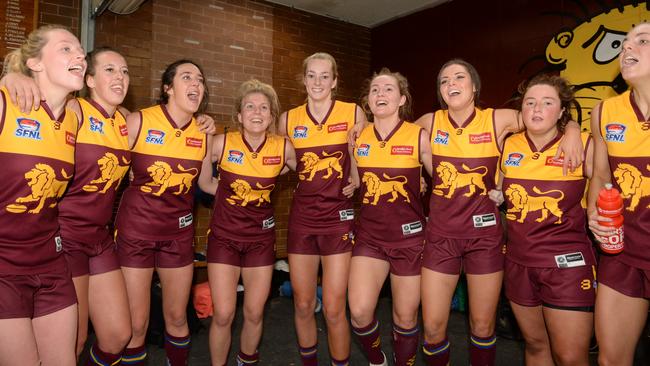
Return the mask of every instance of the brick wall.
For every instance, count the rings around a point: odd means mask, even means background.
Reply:
[[[241,82],[254,77],[271,84],[277,89],[283,111],[301,104],[305,101],[304,89],[300,81],[302,60],[311,53],[322,51],[331,53],[339,62],[339,98],[348,101],[357,101],[362,80],[368,75],[370,66],[370,30],[365,28],[263,1],[247,0],[152,0],[145,2],[135,13],[118,16],[107,11],[97,18],[95,44],[114,47],[124,55],[129,65],[132,84],[124,105],[132,111],[155,103],[159,91],[160,77],[166,65],[180,58],[190,58],[202,65],[210,92],[210,104],[207,112],[214,117],[221,129],[232,126],[233,105],[237,88]],[[286,229],[292,190],[297,182],[294,174],[282,178],[273,197],[276,208],[276,216],[278,257],[286,257]],[[71,1],[47,0],[48,5],[40,9],[42,19],[61,19],[79,12],[79,0],[73,0],[73,7],[65,7]],[[196,243],[199,248],[204,248],[211,209],[198,203],[196,215]],[[77,27],[78,21],[71,26]]]
[[[39,14],[38,21],[38,25],[51,24],[60,24],[70,28],[75,34],[79,35],[80,13],[80,0],[40,0],[38,4],[38,10]]]

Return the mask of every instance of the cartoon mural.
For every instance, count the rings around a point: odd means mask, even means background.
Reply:
[[[583,129],[589,130],[591,110],[599,101],[619,94],[628,89],[619,72],[618,58],[625,35],[634,25],[644,21],[650,21],[650,5],[644,2],[623,6],[622,5],[609,9],[605,9],[600,13],[579,23],[576,27],[559,31],[548,44],[546,50],[546,61],[560,70],[560,75],[568,79],[575,87],[579,109],[574,113],[574,118],[582,121]]]

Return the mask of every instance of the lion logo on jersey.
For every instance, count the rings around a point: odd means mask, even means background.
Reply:
[[[100,173],[100,177],[89,182],[90,184],[83,186],[82,190],[89,192],[95,192],[99,190],[98,184],[104,184],[104,186],[100,193],[106,193],[108,189],[115,185],[115,187],[119,186],[122,179],[125,175],[129,168],[130,161],[126,160],[122,155],[122,163],[126,165],[120,165],[120,162],[117,156],[110,152],[106,152],[97,162]]]
[[[643,176],[640,170],[636,167],[632,165],[624,163],[620,163],[613,173],[613,175],[622,191],[621,194],[624,199],[631,199],[630,205],[626,209],[633,212],[643,197],[650,196],[650,177]],[[650,165],[647,165],[645,169],[650,170]]]
[[[152,181],[147,183],[141,187],[141,190],[148,193],[152,191],[152,187],[160,187],[158,191],[152,194],[156,196],[160,196],[170,187],[178,186],[178,190],[172,193],[178,195],[189,192],[192,186],[193,178],[198,175],[199,170],[196,168],[185,169],[179,163],[177,166],[181,173],[174,172],[170,165],[166,162],[162,161],[157,161],[147,168],[147,171],[152,179]]]
[[[53,168],[46,164],[42,163],[37,163],[34,168],[30,169],[24,176],[31,190],[30,194],[26,196],[17,198],[14,204],[10,204],[6,206],[6,211],[14,213],[21,213],[26,211],[27,207],[18,203],[38,202],[37,206],[27,212],[37,214],[44,208],[46,200],[52,198],[56,200],[48,206],[51,208],[55,207],[57,203],[56,199],[62,196],[67,186],[68,181],[72,176],[67,174],[63,168],[61,171],[62,177],[66,180],[60,180],[56,179],[56,175]]]
[[[408,180],[405,176],[401,176],[390,177],[384,173],[383,176],[387,181],[383,181],[375,174],[371,172],[365,172],[362,178],[362,182],[366,185],[366,191],[364,195],[363,202],[365,204],[377,205],[380,197],[387,194],[391,194],[391,198],[386,201],[393,203],[398,198],[398,194],[404,197],[405,202],[410,203],[409,197],[404,187]],[[371,203],[369,197],[374,197]]]
[[[324,150],[322,159],[316,154],[312,152],[306,152],[300,159],[304,165],[304,169],[299,174],[299,179],[302,180],[312,181],[318,171],[326,171],[326,174],[322,176],[323,179],[327,179],[332,175],[334,171],[338,172],[337,180],[343,178],[343,170],[341,166],[340,161],[344,155],[342,151],[337,151],[331,154],[327,154]],[[309,177],[305,178],[308,173]]]
[[[443,161],[436,167],[436,171],[442,182],[434,187],[432,192],[437,195],[443,196],[443,192],[442,189],[448,189],[447,193],[444,197],[450,199],[458,188],[469,187],[468,192],[463,195],[466,197],[471,197],[476,192],[477,188],[481,190],[480,195],[486,195],[487,191],[483,178],[488,172],[488,168],[484,166],[480,166],[475,168],[470,168],[466,165],[462,163],[463,172],[459,172],[457,168],[451,163]],[[483,172],[476,172],[479,170],[483,170]]]
[[[553,224],[561,224],[563,212],[559,207],[559,202],[564,198],[564,194],[559,190],[551,190],[543,192],[534,186],[532,190],[539,196],[533,196],[528,193],[524,187],[518,184],[510,184],[504,193],[514,207],[508,209],[506,215],[507,219],[511,220],[515,220],[520,223],[523,223],[528,214],[535,211],[541,211],[541,216],[534,221],[541,222],[548,218],[549,212],[559,219]],[[559,197],[555,198],[547,194],[559,193]],[[516,219],[516,212],[520,213],[519,219]]]
[[[273,183],[268,186],[262,186],[258,181],[256,184],[257,189],[252,188],[250,184],[246,181],[241,179],[237,179],[229,185],[235,194],[225,200],[232,205],[236,205],[239,200],[239,205],[243,207],[247,206],[248,203],[253,202],[257,202],[256,207],[260,207],[265,202],[270,203],[270,195],[275,186]]]

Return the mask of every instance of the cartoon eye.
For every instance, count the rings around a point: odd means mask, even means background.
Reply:
[[[598,64],[605,64],[610,62],[618,56],[622,49],[622,44],[625,37],[625,33],[615,32],[617,31],[606,30],[603,36],[600,41],[595,47],[593,57],[594,61]]]

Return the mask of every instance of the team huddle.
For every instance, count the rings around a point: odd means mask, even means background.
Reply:
[[[591,133],[581,131],[571,113],[576,104],[571,84],[560,76],[541,74],[519,85],[519,109],[479,108],[481,81],[475,67],[461,59],[451,59],[439,69],[436,88],[441,109],[411,122],[411,95],[406,77],[385,68],[368,78],[359,104],[335,100],[338,72],[335,58],[321,51],[303,60],[302,80],[307,96],[306,103],[282,113],[274,87],[254,79],[242,83],[235,97],[232,131],[217,135],[214,120],[204,113],[210,98],[202,66],[186,58],[173,62],[162,72],[158,104],[132,113],[122,107],[129,85],[128,66],[122,54],[110,48],[98,48],[85,55],[77,38],[62,26],[48,25],[33,31],[22,46],[6,56],[0,88],[0,159],[5,165],[0,198],[0,365],[76,365],[87,340],[89,320],[96,336],[84,365],[145,365],[152,277],[155,270],[162,288],[166,363],[173,366],[187,365],[191,342],[186,312],[193,279],[194,191],[197,187],[215,197],[207,248],[208,275],[214,311],[208,334],[212,365],[227,365],[240,278],[244,288],[243,321],[237,365],[258,365],[265,304],[269,295],[275,258],[275,221],[271,196],[279,176],[293,170],[298,178],[290,211],[287,248],[294,302],[294,323],[302,366],[317,365],[316,289],[320,282],[331,366],[350,365],[351,334],[356,336],[370,365],[414,365],[420,346],[424,365],[449,365],[451,345],[446,335],[452,298],[462,272],[467,278],[469,302],[469,359],[472,366],[495,365],[496,353],[495,317],[503,286],[525,340],[525,360],[528,365],[589,365],[589,347],[594,331],[599,347],[599,365],[632,365],[635,347],[646,322],[650,295],[650,253],[643,239],[650,234],[650,187],[644,174],[650,169],[650,23],[641,23],[627,33],[620,56],[621,73],[631,89],[598,105],[591,114]],[[596,206],[600,190],[609,182],[620,191],[624,202],[625,248],[620,254],[597,253],[595,244],[613,235],[612,219],[600,215]],[[392,292],[392,356],[384,352],[375,313],[381,289],[389,278]],[[118,186],[127,175],[128,185],[113,216]],[[84,88],[86,97],[68,97]],[[421,197],[429,190],[428,211]],[[362,209],[354,211],[355,196]],[[115,232],[108,229],[114,217]]]

